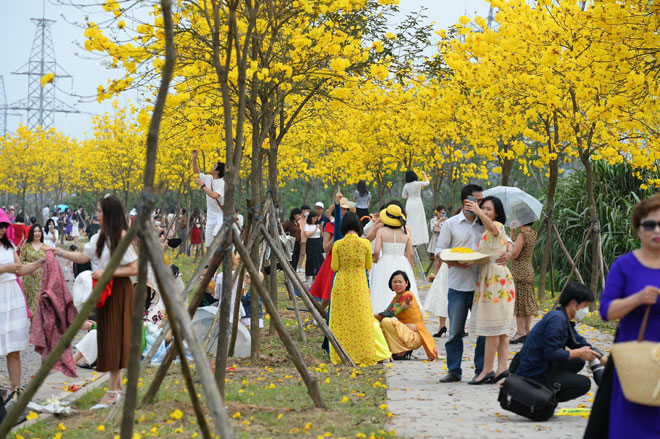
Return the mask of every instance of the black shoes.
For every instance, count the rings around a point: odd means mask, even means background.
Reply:
[[[524,343],[524,342],[526,338],[526,334],[516,333],[517,337],[510,339],[510,342],[508,343],[513,344]]]
[[[439,331],[435,334],[432,336],[438,338],[442,337],[446,332],[447,334],[447,330],[446,326],[443,326],[443,327],[439,329]]]
[[[470,385],[479,385],[492,383],[495,376],[494,372],[489,372],[485,377],[480,380],[477,380],[475,375],[475,378],[471,381],[467,383]]]
[[[460,382],[461,378],[451,372],[449,373],[439,380],[439,383],[447,383]]]
[[[410,350],[409,351],[402,353],[398,354],[394,354],[392,355],[392,359],[396,361],[405,360],[410,360],[413,352],[414,351]]]

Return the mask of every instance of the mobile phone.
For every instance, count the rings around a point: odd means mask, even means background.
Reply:
[[[442,217],[446,218],[447,216],[446,211],[443,211],[442,213]]]
[[[474,202],[476,202],[476,198],[474,196],[470,195],[467,198],[467,200]]]

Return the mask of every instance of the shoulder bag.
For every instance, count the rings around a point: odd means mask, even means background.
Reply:
[[[532,420],[537,421],[546,421],[552,417],[557,406],[558,402],[556,398],[556,389],[552,390],[544,384],[520,375],[512,374],[507,377],[502,386],[499,393],[498,400],[502,408]]]
[[[628,342],[616,343],[611,348],[612,356],[615,362],[615,369],[620,381],[625,398],[631,402],[648,406],[660,407],[660,342],[645,341],[644,339],[651,310],[650,304],[646,309],[637,340]]]

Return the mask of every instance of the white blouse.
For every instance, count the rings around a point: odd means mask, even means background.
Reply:
[[[320,238],[321,236],[320,230],[318,226],[315,224],[305,224],[304,228],[304,232],[315,232],[311,235],[306,237],[308,238],[306,239],[313,239]]]
[[[84,245],[83,252],[90,260],[97,258],[96,249],[98,238],[100,233],[96,233],[91,237],[89,242]],[[125,266],[137,260],[137,255],[132,244],[131,244],[124,254],[120,262],[120,267]],[[104,269],[107,267],[111,257],[109,246],[107,241],[103,248],[102,256],[98,260],[98,269]]]

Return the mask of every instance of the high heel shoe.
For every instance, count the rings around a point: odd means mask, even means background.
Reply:
[[[398,354],[394,354],[392,355],[392,359],[397,361],[404,360],[410,360],[413,352],[414,351],[410,350],[409,351],[402,353]]]
[[[469,385],[477,385],[488,384],[492,382],[494,376],[494,372],[490,372],[480,380],[476,380],[476,377],[471,381],[468,382]]]
[[[508,343],[513,344],[524,343],[525,337],[526,339],[526,334],[524,333],[516,332],[517,337],[510,339],[510,342]]]
[[[123,391],[120,390],[114,391],[109,390],[105,393],[117,395],[113,401],[109,403],[103,404],[100,403],[95,405],[90,408],[90,410],[98,410],[102,409],[109,408],[116,404]]]
[[[441,338],[446,332],[447,334],[447,330],[446,326],[441,327],[443,328],[438,329],[440,330],[435,334],[432,336],[436,338]]]
[[[502,379],[507,377],[510,373],[510,372],[508,369],[503,372],[495,377],[492,381],[493,385]]]

